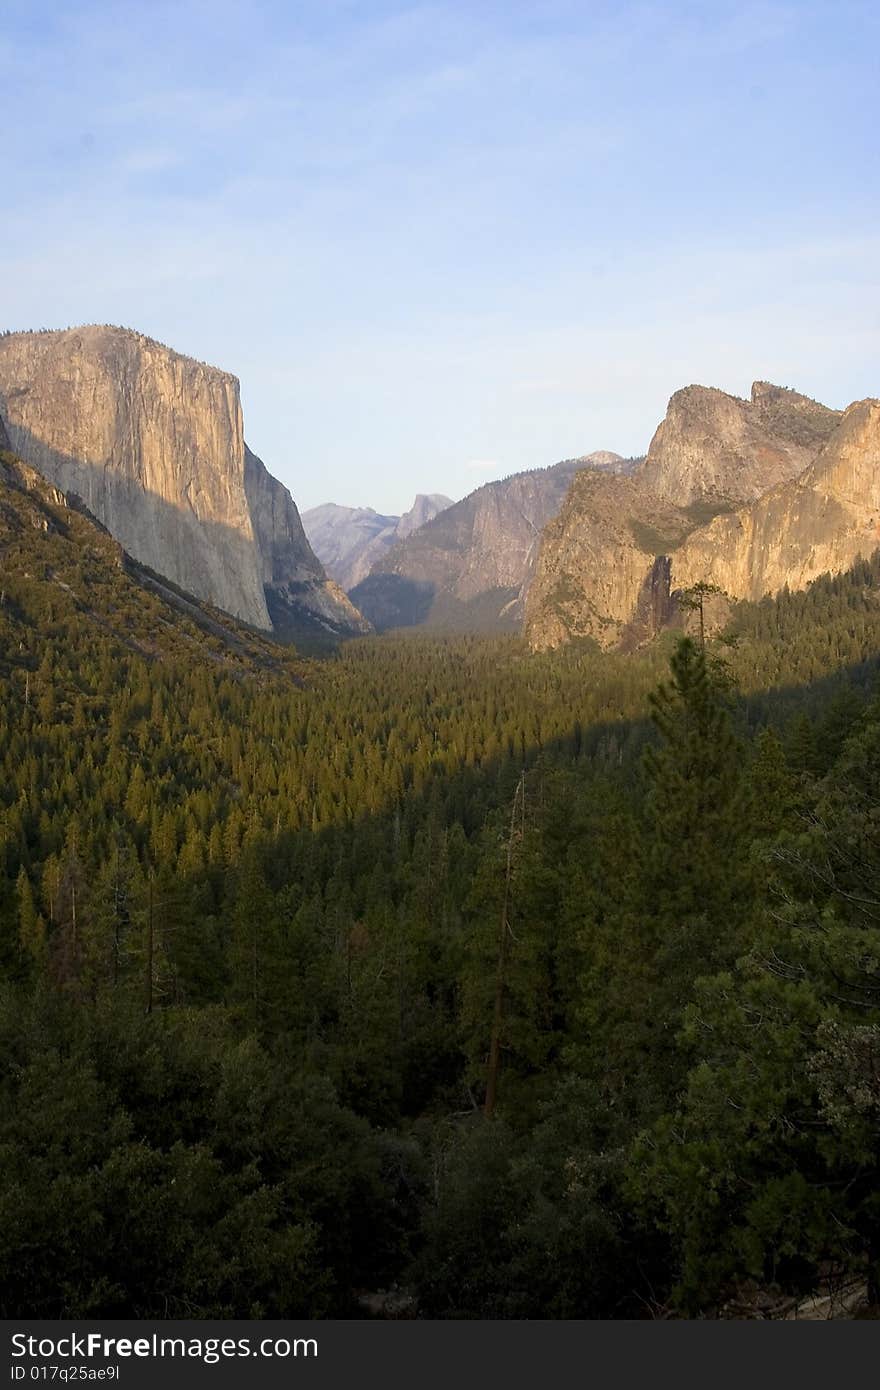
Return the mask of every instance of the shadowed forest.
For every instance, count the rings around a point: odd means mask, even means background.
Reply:
[[[0,1281],[3,1317],[358,1317],[368,1296],[392,1289],[411,1315],[432,1318],[717,1316],[754,1288],[794,1297],[839,1277],[861,1277],[875,1301],[880,1264],[880,1027],[880,701],[880,560],[761,605],[738,605],[721,639],[670,635],[633,655],[602,654],[589,643],[534,657],[518,639],[431,635],[358,640],[322,662],[186,638],[184,621],[87,548],[72,563],[58,540],[53,565],[8,562],[0,605]]]

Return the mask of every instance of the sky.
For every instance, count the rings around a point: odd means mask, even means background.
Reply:
[[[461,497],[488,479],[600,449],[643,453],[673,391],[694,381],[746,396],[753,378],[774,380],[838,407],[880,391],[880,11],[877,0],[634,2],[623,0],[474,0],[421,4],[322,0],[0,0],[3,152],[0,218],[0,328],[22,329],[102,322],[126,325],[240,377],[247,440],[304,509],[328,501],[399,513],[420,490]]]

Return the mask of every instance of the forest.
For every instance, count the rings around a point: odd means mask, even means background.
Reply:
[[[130,581],[109,554],[30,529],[6,539],[0,615],[0,1305],[2,1317],[359,1317],[382,1290],[419,1318],[727,1317],[755,1289],[792,1297],[857,1276],[876,1304],[880,1277],[880,698],[880,558],[757,605],[736,605],[724,630],[703,642],[688,626],[626,656],[585,644],[533,656],[519,639],[434,634],[360,639],[319,660],[245,641],[232,655]]]

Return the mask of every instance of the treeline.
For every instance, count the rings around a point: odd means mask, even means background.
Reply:
[[[351,1316],[361,1292],[402,1284],[423,1316],[582,1317],[715,1313],[748,1280],[796,1293],[841,1269],[876,1281],[878,1246],[877,828],[880,716],[873,694],[880,627],[878,562],[801,594],[735,610],[729,646],[671,637],[635,657],[603,656],[587,644],[537,659],[513,639],[378,639],[348,644],[336,658],[289,673],[130,649],[89,610],[20,573],[5,577],[0,614],[0,1031],[0,1289],[4,1316]],[[485,1114],[492,1053],[497,1057],[497,1103]]]

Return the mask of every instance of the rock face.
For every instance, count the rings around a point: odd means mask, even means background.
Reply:
[[[453,504],[451,499],[442,494],[417,494],[412,507],[398,519],[395,540],[405,539],[411,534]]]
[[[379,514],[370,508],[355,509],[327,503],[303,513],[303,525],[312,547],[330,575],[347,591],[367,576],[370,570],[396,541],[403,539],[452,504],[450,499],[440,494],[418,494],[411,510],[401,516]]]
[[[860,402],[841,414],[788,390],[757,382],[749,402],[701,387],[687,387],[672,397],[666,418],[656,433],[646,460],[628,479],[578,476],[556,521],[546,528],[536,575],[527,603],[525,629],[531,647],[545,650],[577,637],[590,637],[606,647],[640,642],[678,615],[673,593],[703,580],[719,585],[731,598],[759,598],[784,586],[801,587],[822,572],[846,568],[858,554],[869,555],[880,541],[880,483],[872,481],[880,467],[873,402]]]
[[[640,477],[609,477],[583,472],[576,476],[560,513],[545,529],[538,568],[526,601],[525,626],[530,646],[535,650],[552,649],[574,638],[591,637],[604,647],[618,646],[636,633],[629,633],[634,624],[651,636],[666,619],[666,600],[646,603],[643,597],[646,585],[650,588],[656,558],[675,548],[693,524],[684,511],[657,497]]]
[[[2,417],[0,417],[0,450],[11,450],[11,445]]]
[[[354,602],[378,629],[424,624],[472,630],[516,630],[521,623],[525,597],[534,572],[542,529],[558,513],[574,475],[586,467],[597,473],[610,467],[616,471],[629,465],[617,455],[605,452],[561,462],[547,469],[522,473],[481,487],[392,546],[367,577],[350,592]]]
[[[839,413],[791,390],[756,381],[749,402],[713,388],[691,385],[672,395],[665,418],[654,434],[642,472],[645,483],[661,498],[683,507],[708,502],[741,503],[756,499],[769,488],[800,474],[813,458],[839,422]]]
[[[671,584],[679,589],[704,580],[719,585],[733,598],[757,600],[786,586],[799,590],[821,574],[845,570],[860,556],[868,558],[880,544],[880,400],[868,399],[851,404],[815,461],[796,479],[769,490],[761,499],[695,531],[672,557]]]
[[[251,455],[247,463],[237,378],[178,354],[134,332],[104,325],[55,332],[17,333],[0,338],[0,408],[14,452],[66,493],[77,494],[132,556],[186,590],[260,629],[271,629],[270,606],[285,611],[288,626],[349,631],[365,630],[362,618],[331,589],[305,538],[292,498]]]
[[[294,673],[296,658],[265,635],[252,631],[227,614],[185,593],[134,560],[76,496],[65,493],[8,450],[0,450],[0,566],[3,616],[8,640],[17,645],[17,629],[25,636],[32,605],[59,618],[76,613],[78,621],[91,625],[103,636],[112,635],[121,646],[148,658],[160,656],[226,668],[245,676],[271,671]]]
[[[279,635],[295,636],[305,625],[337,635],[363,634],[371,629],[340,587],[328,578],[307,540],[298,510],[288,490],[269,473],[262,461],[244,445],[244,485],[257,547],[261,580],[272,625]]]
[[[369,508],[350,508],[328,502],[302,514],[303,524],[311,546],[329,574],[345,589],[352,588],[368,573],[372,565],[395,540],[398,517],[380,514]]]

